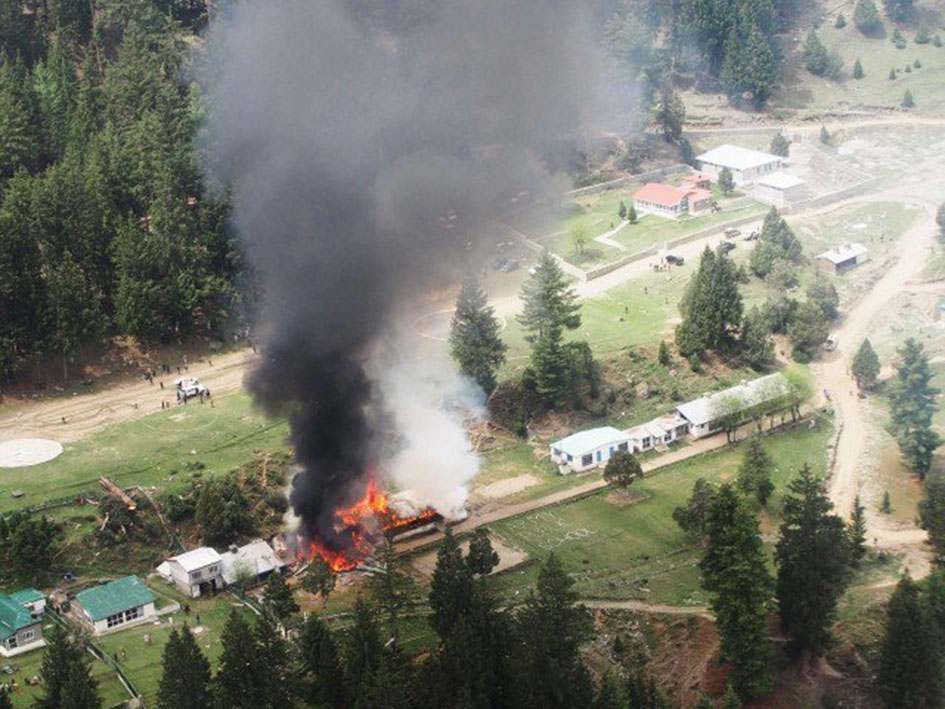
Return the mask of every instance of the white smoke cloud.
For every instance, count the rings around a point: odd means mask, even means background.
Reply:
[[[479,471],[479,456],[471,447],[466,431],[467,421],[485,419],[484,396],[478,386],[458,372],[454,364],[444,357],[417,354],[417,347],[402,343],[374,360],[369,369],[397,434],[397,440],[390,453],[380,460],[381,474],[399,491],[408,491],[418,504],[431,507],[448,519],[465,518],[469,484]]]

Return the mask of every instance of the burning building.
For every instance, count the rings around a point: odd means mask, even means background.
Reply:
[[[263,357],[247,382],[256,402],[270,415],[287,415],[300,472],[293,480],[289,501],[302,543],[342,569],[371,545],[371,535],[413,533],[464,508],[467,485],[479,468],[460,417],[440,404],[458,392],[469,399],[470,386],[442,356],[421,351],[402,324],[425,295],[453,285],[488,254],[496,236],[491,220],[513,194],[540,199],[560,191],[546,166],[566,162],[554,159],[557,148],[581,133],[582,117],[595,114],[599,88],[586,77],[602,75],[582,3],[571,0],[436,0],[406,28],[381,26],[342,0],[251,1],[235,5],[216,20],[208,38],[206,83],[212,104],[207,131],[215,175],[232,194],[233,223],[262,294],[257,327]],[[376,487],[369,465],[378,460],[397,489],[411,490],[411,498],[389,497]],[[397,446],[389,446],[389,429],[396,429]]]

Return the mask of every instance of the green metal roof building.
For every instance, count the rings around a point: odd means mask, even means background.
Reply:
[[[8,657],[44,645],[42,634],[42,615],[45,596],[31,588],[9,596],[0,593],[0,656]],[[43,604],[37,604],[41,600]]]
[[[136,576],[130,576],[79,592],[75,597],[76,614],[79,619],[91,627],[95,635],[119,629],[128,625],[149,621],[156,617],[155,602],[156,598],[147,586]]]

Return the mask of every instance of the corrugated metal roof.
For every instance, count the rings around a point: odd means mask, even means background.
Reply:
[[[677,411],[693,425],[698,426],[708,423],[716,418],[718,408],[723,401],[734,399],[740,402],[744,408],[768,401],[773,401],[787,394],[787,384],[781,374],[775,373],[695,400],[678,406]]]
[[[9,595],[9,597],[20,604],[33,603],[37,601],[45,599],[45,595],[36,589],[31,588],[27,588]]]
[[[601,427],[573,434],[553,444],[554,448],[574,457],[582,456],[608,444],[628,441],[630,437],[625,433],[612,427]]]
[[[221,562],[221,555],[213,549],[208,547],[201,547],[170,558],[169,561],[177,562],[185,571],[189,572],[200,569],[212,564]]]
[[[272,548],[266,541],[257,540],[240,547],[234,552],[229,551],[222,554],[222,575],[227,584],[234,584],[238,579],[238,573],[241,567],[245,568],[251,573],[257,576],[265,574],[277,569],[282,569],[286,565],[276,554]]]
[[[30,611],[19,602],[15,600],[10,596],[0,594],[0,640],[4,640],[12,635],[21,629],[35,624],[39,621],[31,616]]]
[[[643,201],[669,207],[680,203],[687,196],[687,191],[674,186],[660,183],[647,183],[638,191],[633,196],[634,201]]]
[[[136,576],[130,576],[80,592],[76,596],[76,600],[87,612],[93,621],[101,620],[118,613],[147,604],[156,600],[149,588]]]
[[[754,168],[774,162],[780,162],[784,160],[779,156],[749,149],[729,144],[725,144],[700,155],[695,158],[699,161],[736,170],[742,170]]]

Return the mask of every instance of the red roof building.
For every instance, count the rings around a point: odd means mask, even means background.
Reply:
[[[690,174],[683,177],[682,181],[685,185],[697,188],[710,189],[710,180],[708,177],[701,174]]]
[[[688,194],[687,190],[661,183],[647,183],[633,195],[635,207],[639,210],[673,218],[688,211]]]

